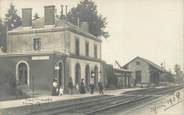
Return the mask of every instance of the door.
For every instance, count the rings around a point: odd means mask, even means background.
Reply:
[[[140,84],[142,81],[142,72],[140,71],[136,71],[135,80],[135,84]]]
[[[24,63],[20,63],[18,67],[18,75],[19,81],[19,85],[26,85],[27,83],[28,78],[28,74],[27,65]]]
[[[58,73],[59,79],[58,77],[59,82],[59,86],[63,86],[64,82],[63,73],[63,64],[61,63],[59,63],[59,69]]]

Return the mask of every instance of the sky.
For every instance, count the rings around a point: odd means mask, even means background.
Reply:
[[[163,62],[165,62],[166,68],[168,71],[169,69],[173,70],[175,64],[180,64],[183,69],[184,63],[184,8],[184,0],[94,0],[98,7],[98,11],[104,16],[107,17],[108,24],[106,30],[110,33],[110,37],[106,39],[103,39],[102,48],[102,59],[111,64],[118,66],[114,63],[116,59],[121,65],[125,64],[129,61],[138,56],[148,59],[155,63],[159,65]],[[19,14],[21,15],[21,8],[33,8],[33,15],[36,11],[40,16],[43,16],[43,6],[48,5],[55,5],[58,10],[61,4],[66,5],[70,8],[77,5],[80,0],[0,0],[0,8],[1,18],[6,13],[11,1],[15,5],[17,9]]]

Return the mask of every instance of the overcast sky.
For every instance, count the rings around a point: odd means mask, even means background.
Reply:
[[[102,47],[102,58],[107,62],[114,65],[114,61],[117,59],[122,66],[135,57],[138,56],[149,59],[159,65],[165,60],[167,69],[172,69],[176,63],[184,66],[183,56],[184,57],[183,43],[184,33],[184,11],[183,0],[97,0],[95,1],[98,6],[99,11],[103,16],[107,17],[108,23],[107,29],[111,36],[107,39],[103,40]],[[60,4],[67,5],[71,8],[79,3],[79,0],[1,0],[0,12],[3,16],[5,12],[7,12],[10,2],[14,2],[12,3],[15,4],[19,14],[21,13],[21,8],[33,8],[33,15],[36,11],[41,17],[43,14],[43,5],[54,5],[59,9]]]

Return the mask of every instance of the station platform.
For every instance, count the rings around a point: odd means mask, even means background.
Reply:
[[[48,103],[52,102],[68,100],[73,99],[78,99],[87,97],[91,97],[101,95],[97,92],[94,92],[94,94],[88,94],[90,93],[82,94],[74,94],[72,95],[66,94],[59,96],[48,96],[48,95],[31,98],[21,99],[12,100],[0,101],[0,109],[4,109],[18,107],[29,105],[39,104],[40,102],[40,104],[44,103]],[[104,91],[104,95],[112,95],[117,96],[123,93],[129,91],[131,91],[143,89],[145,88],[128,88],[126,89],[122,89],[110,90],[106,90]]]

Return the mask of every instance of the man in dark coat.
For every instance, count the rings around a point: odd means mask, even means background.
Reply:
[[[94,92],[94,76],[91,76],[90,83],[90,89],[91,87],[90,93],[93,94]]]
[[[81,94],[85,94],[86,93],[85,89],[84,80],[83,78],[80,84],[79,90]]]
[[[99,94],[104,94],[103,89],[103,85],[101,79],[98,84],[99,90]]]
[[[72,96],[73,85],[72,78],[71,76],[69,79],[68,87],[70,91],[69,91]]]

